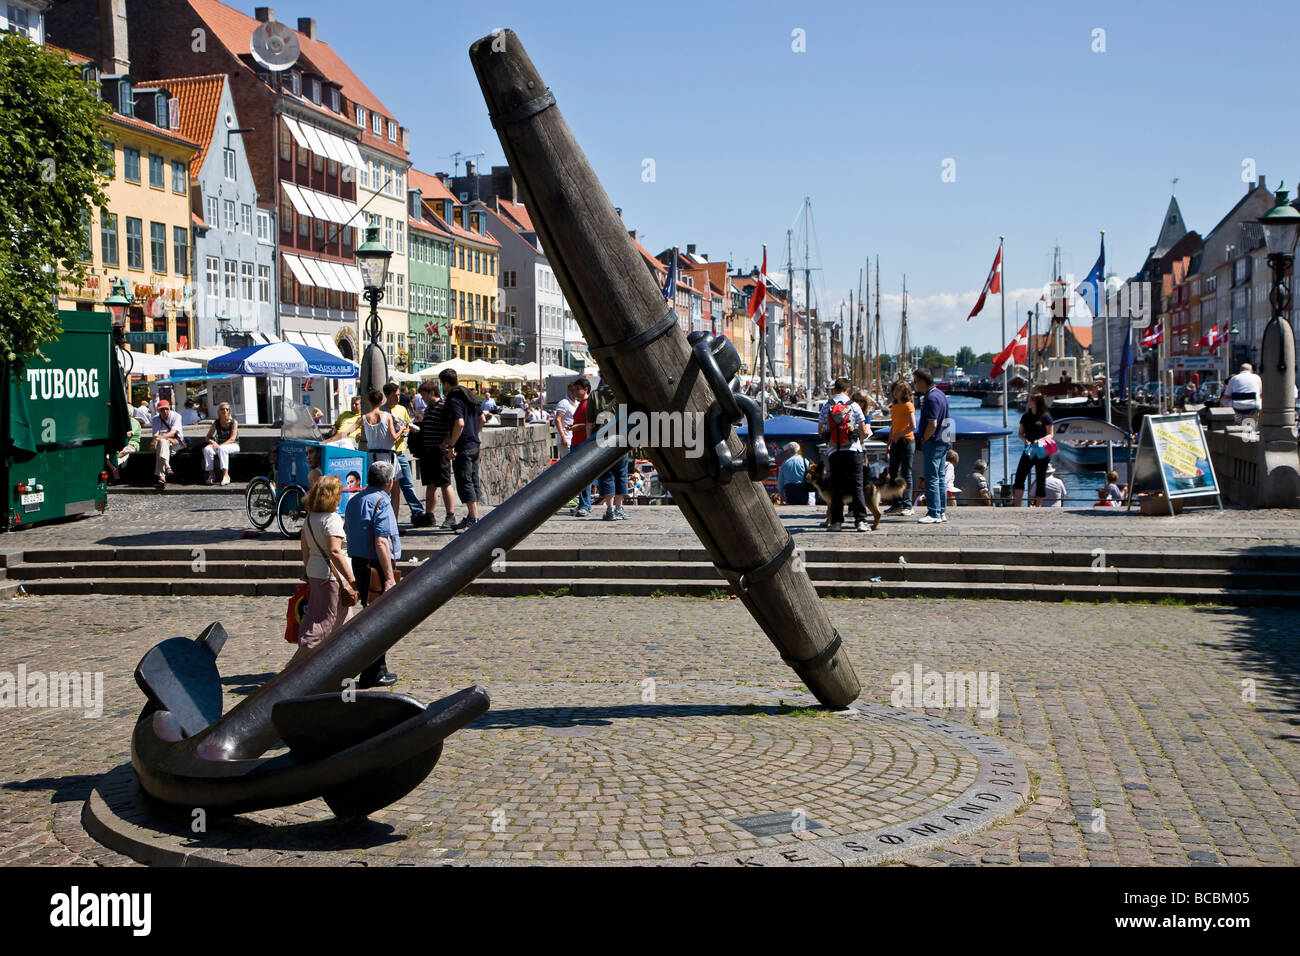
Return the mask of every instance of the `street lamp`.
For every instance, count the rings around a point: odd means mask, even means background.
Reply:
[[[123,280],[119,278],[114,280],[110,294],[106,299],[104,304],[108,309],[112,317],[112,324],[116,327],[124,326],[126,313],[134,300],[126,290]]]
[[[366,227],[365,242],[355,251],[364,289],[364,296],[370,305],[370,312],[365,324],[365,333],[369,340],[361,364],[361,392],[366,395],[371,388],[379,388],[387,381],[388,373],[385,356],[380,341],[382,326],[377,309],[378,303],[383,297],[386,278],[392,252],[379,241],[379,227],[374,225]]]
[[[1300,231],[1300,213],[1288,201],[1288,190],[1279,188],[1275,194],[1275,206],[1258,220],[1263,227],[1268,253],[1267,260],[1272,270],[1272,289],[1269,298],[1274,312],[1269,322],[1284,321],[1291,310],[1292,294],[1286,275],[1294,260],[1294,251]]]

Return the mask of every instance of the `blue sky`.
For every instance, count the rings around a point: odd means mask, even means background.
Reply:
[[[1105,228],[1109,269],[1131,276],[1156,237],[1172,182],[1189,228],[1207,232],[1244,191],[1243,163],[1251,159],[1271,186],[1300,179],[1300,129],[1295,64],[1300,55],[1300,6],[1282,3],[949,3],[900,4],[723,2],[438,4],[398,0],[359,6],[354,0],[280,1],[277,18],[316,17],[319,31],[411,131],[413,161],[426,171],[452,170],[451,152],[484,153],[483,167],[504,162],[466,53],[471,42],[499,27],[514,28],[543,75],[610,196],[651,251],[692,242],[712,256],[755,265],[767,241],[770,271],[784,271],[785,238],[807,194],[813,205],[817,301],[836,304],[856,284],[863,259],[880,255],[883,323],[895,339],[902,274],[908,275],[910,329],[918,342],[995,351],[1001,345],[996,300],[970,324],[963,321],[988,271],[1000,233],[1006,235],[1008,335],[1017,296],[1028,309],[1049,275],[1053,245],[1061,243],[1066,270],[1081,278],[1096,259],[1098,231]],[[655,182],[641,181],[646,158],[655,160]],[[955,160],[955,182],[941,179],[946,159]],[[804,30],[805,52],[794,52],[794,30]]]

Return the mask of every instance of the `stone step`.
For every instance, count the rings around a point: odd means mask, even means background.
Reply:
[[[1300,590],[1300,572],[1241,570],[1196,570],[1108,567],[1104,568],[958,564],[905,564],[836,563],[806,563],[805,568],[817,583],[973,583],[1018,585],[1066,585],[1085,590],[1102,587],[1195,588],[1250,590]],[[302,570],[299,559],[255,562],[186,558],[174,562],[151,560],[35,564],[23,562],[7,569],[11,577],[27,581],[47,580],[148,578],[153,580],[188,581],[210,578],[259,582],[298,579]],[[725,584],[725,580],[710,563],[672,561],[542,562],[507,559],[501,569],[485,571],[480,580],[538,580],[560,587],[594,570],[603,579],[649,580]],[[402,568],[416,566],[408,560],[402,560]]]
[[[1074,585],[907,581],[903,582],[818,582],[817,591],[823,597],[854,598],[962,598],[1012,600],[1155,603],[1165,601],[1243,606],[1292,607],[1300,605],[1300,591],[1293,589],[1266,589],[1111,586],[1085,589]],[[290,596],[299,582],[287,579],[259,581],[207,578],[183,580],[96,578],[36,579],[25,584],[28,593],[39,595],[77,594],[191,596]],[[603,596],[683,596],[729,598],[731,593],[722,582],[613,578],[564,582],[554,579],[480,579],[466,588],[466,595],[506,597],[546,595]]]
[[[954,566],[959,565],[1091,569],[1095,563],[1106,568],[1201,571],[1267,571],[1300,574],[1300,555],[1295,552],[1211,552],[1081,551],[1061,549],[1021,550],[984,549],[850,548],[804,547],[801,556],[806,563],[864,567],[896,562],[901,555],[909,566],[924,565]],[[121,562],[136,564],[153,561],[189,565],[201,555],[208,564],[225,561],[247,564],[299,560],[300,549],[295,542],[266,546],[227,544],[207,546],[90,547],[79,549],[32,549],[10,557],[9,563],[82,565]],[[611,562],[709,563],[703,548],[627,547],[524,547],[507,552],[508,563],[529,562],[586,565]],[[406,556],[424,560],[454,539],[449,535],[439,535],[433,547],[418,538],[406,542]]]

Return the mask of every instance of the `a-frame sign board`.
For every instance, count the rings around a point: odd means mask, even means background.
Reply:
[[[1221,511],[1223,506],[1204,432],[1196,414],[1145,416],[1130,483],[1128,509],[1139,493],[1163,491],[1169,506],[1170,516],[1174,514],[1173,499],[1214,496]]]

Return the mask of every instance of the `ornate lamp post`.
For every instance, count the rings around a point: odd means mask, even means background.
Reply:
[[[1300,462],[1298,458],[1296,430],[1295,338],[1289,319],[1292,303],[1291,279],[1287,276],[1294,263],[1294,251],[1300,231],[1300,212],[1289,204],[1287,190],[1279,189],[1275,195],[1275,206],[1259,219],[1264,231],[1272,277],[1270,300],[1272,316],[1266,326],[1260,345],[1260,375],[1263,386],[1260,398],[1259,433],[1259,451],[1260,455],[1258,504],[1263,507],[1300,508]]]
[[[133,301],[132,296],[128,293],[122,280],[118,278],[114,282],[104,304],[110,312],[114,345],[118,348],[123,359],[124,374],[129,375],[133,363],[130,353],[123,348],[125,341],[125,323],[127,312]]]
[[[369,302],[370,311],[365,323],[365,331],[368,342],[362,359],[360,371],[360,388],[363,396],[372,388],[382,388],[388,377],[386,358],[380,342],[383,327],[376,307],[383,297],[386,277],[392,252],[379,241],[379,227],[367,226],[365,242],[356,250],[357,263],[362,278],[365,299]]]

